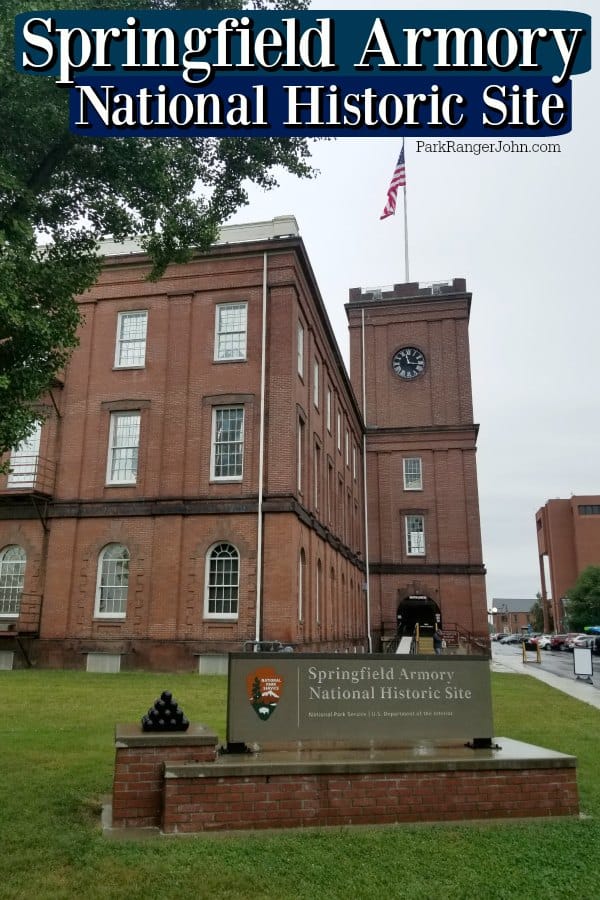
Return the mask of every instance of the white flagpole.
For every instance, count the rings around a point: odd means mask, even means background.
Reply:
[[[407,284],[410,280],[409,267],[408,236],[407,200],[406,175],[406,156],[404,152],[404,168],[405,170],[403,192],[404,222],[404,242],[405,264],[405,281]],[[403,139],[403,152],[405,147],[404,137]]]

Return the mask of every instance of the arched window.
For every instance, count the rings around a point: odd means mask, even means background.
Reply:
[[[228,543],[220,543],[213,546],[207,554],[205,592],[205,615],[212,618],[231,619],[236,619],[238,615],[239,597],[239,576],[240,562],[238,550],[232,545]]]
[[[20,546],[12,545],[3,549],[0,553],[0,614],[7,616],[18,616],[23,589],[26,560],[25,551]]]
[[[129,572],[129,552],[126,547],[120,544],[109,544],[101,551],[98,562],[95,615],[101,617],[124,618],[126,614]]]
[[[306,558],[305,551],[301,547],[299,556],[298,575],[298,621],[302,623],[304,615],[304,596],[305,580]]]

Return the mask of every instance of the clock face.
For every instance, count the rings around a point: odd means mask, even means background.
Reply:
[[[415,378],[423,373],[425,369],[425,356],[420,350],[414,347],[405,347],[395,352],[392,361],[392,367],[394,372],[400,377],[404,379],[410,380]]]

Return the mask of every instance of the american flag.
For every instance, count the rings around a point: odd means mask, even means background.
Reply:
[[[406,185],[405,159],[404,156],[404,143],[403,143],[391,180],[387,193],[387,200],[382,214],[380,220],[395,214],[398,188]]]

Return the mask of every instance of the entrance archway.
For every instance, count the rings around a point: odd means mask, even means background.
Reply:
[[[440,608],[434,600],[426,595],[413,595],[405,595],[399,602],[397,610],[397,632],[399,637],[413,635],[417,623],[421,632],[432,633],[436,625],[441,625],[441,617]]]

